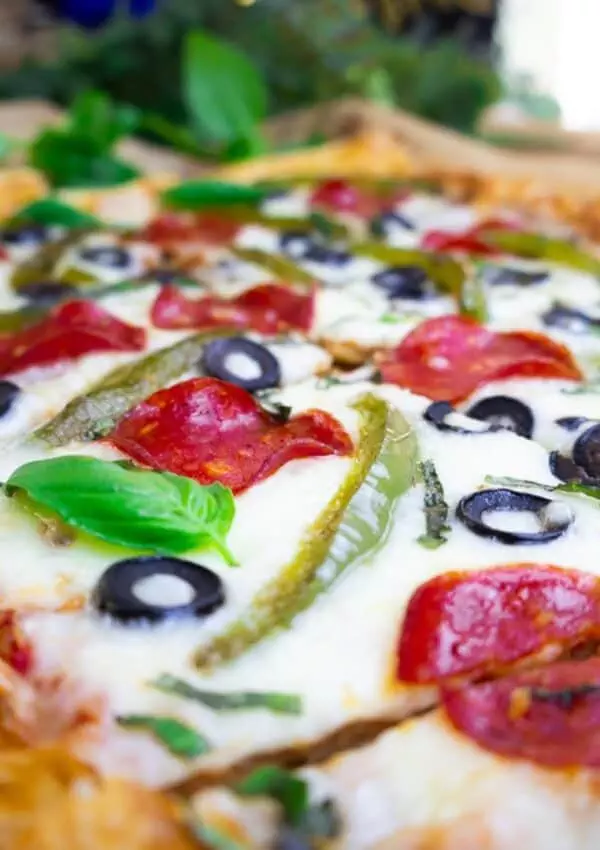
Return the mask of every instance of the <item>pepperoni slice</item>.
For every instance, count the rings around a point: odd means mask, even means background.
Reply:
[[[461,402],[480,387],[491,381],[512,377],[551,378],[570,380],[582,380],[582,375],[568,349],[540,333],[530,332],[499,333],[486,329],[470,318],[458,316],[442,316],[425,321],[406,337],[398,347],[383,357],[380,368],[384,381],[396,384],[437,401]]]
[[[348,455],[353,449],[352,441],[342,426],[329,414],[318,410],[308,411],[283,423],[258,405],[251,395],[237,386],[211,378],[198,378],[186,381],[156,393],[132,410],[119,424],[109,439],[122,452],[145,466],[184,475],[205,484],[218,481],[238,493],[271,475],[288,462],[295,459],[331,455]]]
[[[453,726],[487,750],[505,756],[528,760],[548,767],[600,767],[600,659],[593,658],[583,661],[557,662],[541,669],[525,671],[497,681],[473,685],[457,690],[443,690],[442,703]]]
[[[520,228],[516,223],[505,219],[493,219],[484,220],[471,228],[461,232],[456,232],[440,230],[432,230],[425,234],[421,241],[421,249],[441,253],[454,253],[484,256],[493,256],[502,253],[499,249],[485,242],[485,233],[495,230],[519,230]]]
[[[408,604],[397,651],[397,679],[411,683],[430,684],[461,676],[478,677],[499,672],[511,664],[544,651],[556,653],[588,639],[600,637],[600,581],[593,575],[551,566],[524,563],[473,572],[457,572],[441,575],[420,586]]]
[[[295,329],[308,332],[313,322],[315,296],[313,291],[306,295],[298,293],[288,287],[275,284],[264,284],[246,291],[234,299],[226,299],[210,296],[199,299],[190,299],[176,287],[170,286],[163,287],[152,308],[152,322],[157,327],[165,329],[199,329],[229,326],[246,329],[251,329],[264,334],[274,334]]]
[[[72,360],[87,354],[111,351],[140,351],[145,347],[146,335],[143,329],[125,323],[113,316],[97,304],[82,300],[76,300],[61,305],[39,323],[5,339],[0,344],[0,374],[6,375],[18,372],[31,367],[46,366],[65,360]]]
[[[382,199],[377,197],[376,192],[370,192],[363,188],[358,187],[342,179],[333,179],[321,183],[313,192],[310,199],[311,205],[330,211],[341,213],[351,213],[364,218],[369,218],[381,210],[383,205]]]
[[[166,213],[151,222],[141,234],[142,238],[164,247],[186,242],[197,242],[208,245],[215,246],[230,244],[240,230],[242,225],[238,221],[216,213]]]
[[[33,647],[23,632],[17,619],[16,613],[12,610],[2,610],[0,614],[0,659],[21,675],[27,675],[33,667]]]

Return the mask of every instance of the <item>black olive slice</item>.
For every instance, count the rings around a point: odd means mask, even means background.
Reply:
[[[485,282],[492,286],[503,285],[514,285],[524,287],[540,284],[547,280],[549,276],[549,272],[545,270],[530,271],[522,269],[506,267],[492,267],[487,268],[485,274]]]
[[[600,477],[596,478],[590,477],[583,468],[579,466],[570,458],[557,451],[552,451],[549,456],[549,464],[551,472],[560,480],[567,483],[571,482],[575,482],[590,486],[600,487]]]
[[[406,265],[404,266],[391,266],[375,274],[371,279],[374,284],[385,291],[389,298],[402,298],[418,300],[426,299],[435,294],[428,278],[427,272],[422,267],[414,265]]]
[[[205,617],[223,605],[225,600],[223,585],[219,576],[203,566],[173,557],[147,556],[133,558],[116,562],[103,573],[92,594],[92,602],[98,611],[124,623],[143,620],[154,622],[161,622],[174,617]],[[191,598],[187,602],[170,605],[152,604],[144,601],[136,592],[136,586],[145,579],[149,579],[158,576],[176,577],[186,583],[190,587]]]
[[[0,417],[4,417],[11,409],[21,392],[20,387],[8,380],[0,380]]]
[[[584,470],[588,477],[596,479],[600,478],[600,424],[596,424],[582,433],[574,444],[572,452],[573,462]]]
[[[352,259],[352,255],[346,250],[323,245],[314,242],[305,255],[304,259],[314,262],[335,267],[342,267],[349,264]]]
[[[434,402],[427,407],[423,414],[424,419],[439,430],[458,434],[474,436],[499,430],[501,430],[495,427],[481,428],[470,428],[452,424],[448,421],[448,417],[456,412],[454,408],[447,402],[439,401],[441,402]]]
[[[78,293],[77,287],[71,284],[49,280],[24,284],[18,288],[18,294],[38,306],[45,307],[49,307],[55,304],[73,297],[76,297]]]
[[[400,227],[408,231],[414,231],[416,228],[415,224],[402,214],[392,211],[387,211],[374,217],[370,223],[370,230],[373,235],[377,237],[386,237],[394,227]]]
[[[508,489],[488,489],[473,493],[461,499],[456,510],[456,516],[475,534],[497,540],[506,544],[536,544],[549,542],[560,537],[573,522],[573,515],[565,512],[564,517],[552,516],[551,510],[558,503],[540,496]],[[498,529],[486,522],[486,515],[501,511],[532,513],[537,517],[541,529],[536,532],[521,532]]]
[[[45,225],[32,223],[18,227],[8,228],[1,232],[1,241],[6,245],[10,247],[35,247],[47,242],[49,235],[49,230]]]
[[[273,388],[279,386],[281,382],[281,371],[278,360],[265,346],[243,337],[232,337],[215,340],[205,347],[202,359],[203,370],[210,376],[235,384],[250,392],[254,392]],[[228,359],[233,355],[242,355],[250,361],[252,365],[256,367],[258,374],[253,377],[246,378],[238,373],[228,364]]]
[[[514,432],[523,437],[531,438],[534,430],[534,419],[531,409],[524,403],[514,398],[502,395],[488,397],[476,403],[466,411],[466,415],[488,423],[498,429],[509,430]]]
[[[294,259],[302,259],[307,258],[314,247],[314,241],[310,234],[302,231],[287,231],[281,234],[280,241],[281,251],[285,254]]]
[[[98,246],[83,247],[79,252],[80,258],[86,262],[93,263],[107,268],[116,269],[125,269],[129,267],[131,260],[131,253],[123,247],[102,245]]]
[[[592,330],[600,329],[600,318],[595,318],[586,314],[582,311],[559,304],[556,304],[542,316],[542,321],[546,326],[558,328],[576,334],[582,334]]]
[[[574,416],[572,417],[565,417],[555,420],[557,425],[569,432],[577,431],[582,425],[589,421],[587,417]]]

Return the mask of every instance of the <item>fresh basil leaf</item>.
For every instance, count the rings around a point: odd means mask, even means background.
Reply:
[[[150,686],[163,692],[198,702],[216,711],[234,711],[254,709],[265,709],[279,714],[299,715],[302,711],[302,700],[298,695],[273,692],[246,692],[224,693],[212,692],[198,689],[184,680],[180,679],[169,674],[163,674],[155,680],[150,682]]]
[[[70,129],[75,135],[91,137],[100,149],[109,152],[121,138],[131,135],[138,127],[140,122],[139,112],[135,107],[117,104],[105,93],[97,90],[89,90],[78,95],[73,104],[70,111]]]
[[[255,187],[210,180],[201,180],[197,181],[187,181],[165,191],[162,195],[163,203],[171,208],[193,210],[205,208],[238,205],[248,205],[255,206],[261,203],[270,194],[265,190]]]
[[[139,170],[107,152],[90,137],[67,132],[59,129],[48,129],[39,135],[29,149],[29,164],[44,173],[51,183],[57,187],[87,187],[116,185],[132,180],[139,176]]]
[[[21,489],[34,501],[52,510],[68,524],[109,542],[137,549],[178,554],[192,549],[215,548],[230,565],[235,562],[224,541],[234,519],[235,503],[231,491],[217,483],[204,487],[191,479],[165,472],[136,469],[88,457],[72,455],[27,463],[16,470],[6,482],[5,489],[9,496]]]
[[[192,759],[205,754],[211,750],[210,745],[205,737],[189,726],[174,718],[150,715],[141,715],[134,714],[117,716],[116,720],[118,724],[126,728],[147,731],[154,735],[168,750],[172,755],[185,759]]]
[[[276,766],[264,766],[256,769],[235,786],[235,790],[242,796],[267,796],[277,801],[281,805],[285,815],[286,821],[292,825],[299,825],[309,805],[309,796],[307,783],[290,772]]]
[[[32,202],[18,212],[10,221],[8,226],[18,225],[31,222],[39,224],[61,226],[69,229],[88,228],[101,228],[102,224],[99,219],[93,216],[54,198],[46,198]]]
[[[426,527],[426,532],[418,538],[418,542],[425,548],[433,550],[438,548],[447,542],[447,535],[449,531],[448,520],[449,510],[445,499],[443,487],[434,464],[430,459],[419,463],[419,472],[424,484],[424,508]]]
[[[201,31],[196,31],[189,34],[185,44],[183,70],[184,95],[192,121],[201,137],[212,139],[225,144],[231,144],[242,139],[254,139],[256,127],[266,116],[267,97],[266,88],[256,68],[245,54],[232,45]]]

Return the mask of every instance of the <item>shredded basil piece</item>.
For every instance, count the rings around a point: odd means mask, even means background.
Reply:
[[[210,751],[210,745],[204,736],[189,726],[174,718],[161,716],[132,714],[118,716],[115,721],[123,727],[149,732],[175,756],[185,759],[193,759]]]
[[[287,822],[294,826],[299,825],[309,805],[308,783],[290,772],[276,766],[267,765],[256,769],[235,786],[236,792],[245,797],[266,796],[275,800],[281,805]]]
[[[185,681],[169,674],[163,674],[156,679],[150,682],[150,686],[166,693],[199,702],[216,711],[239,711],[257,709],[265,709],[275,713],[293,715],[300,715],[302,711],[302,700],[298,695],[274,692],[242,692],[224,693],[212,692],[199,689]]]
[[[424,509],[426,525],[426,533],[418,537],[418,542],[425,548],[436,549],[446,543],[449,530],[448,521],[449,509],[444,497],[444,490],[433,461],[427,460],[419,464],[419,469],[424,485]]]

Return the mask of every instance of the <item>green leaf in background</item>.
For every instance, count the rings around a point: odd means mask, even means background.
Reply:
[[[8,226],[34,222],[38,224],[61,226],[69,229],[88,228],[101,228],[102,224],[97,218],[60,201],[54,198],[45,198],[31,203],[19,211],[10,221]]]
[[[159,552],[178,553],[201,548],[215,548],[231,566],[235,561],[224,543],[235,514],[235,504],[231,491],[217,483],[205,487],[183,476],[133,468],[84,456],[71,455],[30,462],[20,467],[10,476],[5,486],[8,496],[21,489],[35,502],[55,512],[68,524],[109,542],[132,548]]]
[[[99,151],[110,151],[119,140],[130,135],[136,131],[140,122],[140,115],[139,110],[131,106],[117,104],[105,93],[95,90],[91,90],[81,93],[75,100],[70,111],[70,130],[75,136],[88,137],[93,140]]]
[[[210,751],[210,746],[205,737],[189,726],[174,718],[149,715],[133,715],[119,715],[116,719],[118,724],[123,727],[150,732],[174,756],[185,759],[191,759],[205,754]]]
[[[294,694],[252,691],[248,692],[221,693],[202,690],[197,688],[185,681],[169,674],[163,674],[148,684],[162,692],[198,702],[216,711],[239,711],[255,709],[265,709],[274,713],[293,715],[299,715],[302,711],[302,701],[300,697]]]
[[[135,179],[140,173],[138,169],[107,152],[90,137],[78,135],[59,129],[50,129],[41,133],[32,144],[29,151],[29,164],[44,173],[53,186],[70,188],[108,186],[119,184]]]
[[[232,45],[201,31],[189,33],[184,46],[183,73],[184,95],[192,123],[202,138],[214,140],[226,146],[246,143],[249,151],[255,150],[257,126],[266,118],[267,104],[267,94],[266,87],[257,68],[244,53]]]
[[[194,210],[213,207],[242,205],[257,206],[270,195],[268,190],[255,187],[210,180],[200,180],[198,181],[187,181],[165,191],[162,195],[163,203],[171,208],[189,210]]]

